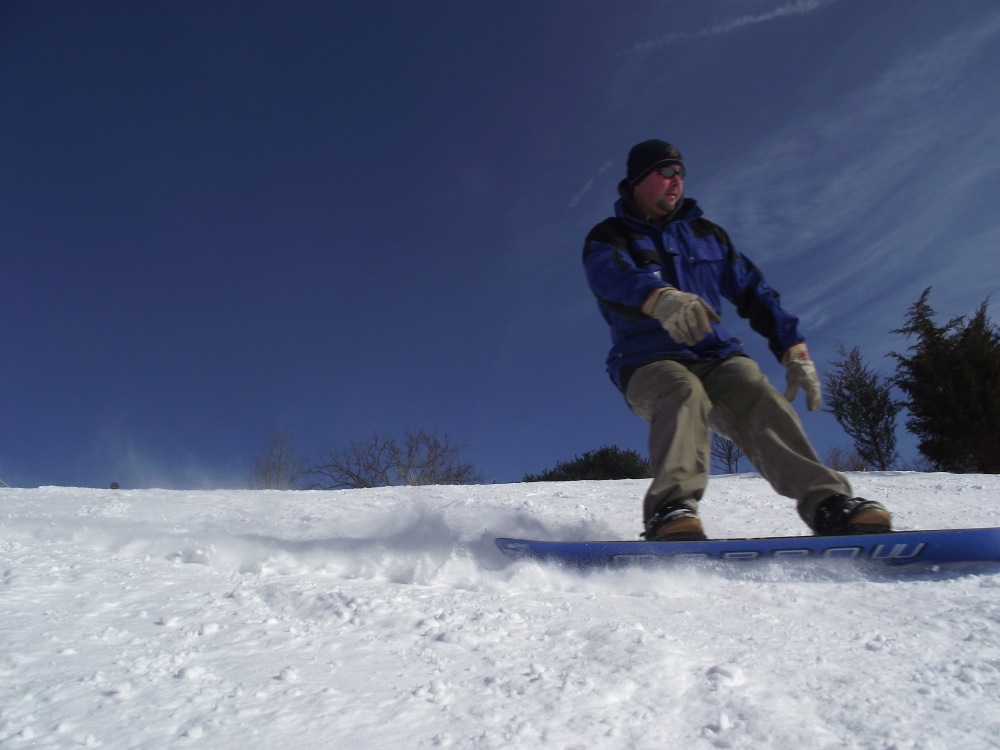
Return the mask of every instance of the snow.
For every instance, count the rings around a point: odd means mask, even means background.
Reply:
[[[501,557],[491,542],[496,535],[560,539],[635,538],[644,481],[375,489],[332,492],[102,490],[54,487],[0,490],[0,742],[2,748],[561,748],[851,748],[963,750],[1000,747],[1000,566],[972,572],[877,572],[846,563],[813,566],[775,562],[583,573]],[[1000,526],[1000,476],[907,473],[852,474],[855,492],[890,505],[900,529]],[[715,537],[802,533],[793,509],[756,475],[714,477],[701,514]]]

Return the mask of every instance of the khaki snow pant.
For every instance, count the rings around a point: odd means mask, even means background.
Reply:
[[[722,360],[706,362],[659,361],[637,368],[626,387],[626,398],[632,411],[650,423],[649,452],[654,477],[644,499],[644,521],[654,516],[661,504],[680,501],[696,512],[707,485],[711,459],[711,430],[733,441],[779,494],[796,500],[799,516],[811,527],[816,508],[821,501],[834,494],[852,495],[851,486],[842,474],[823,465],[811,445],[793,408],[765,377],[753,360],[742,355]]]

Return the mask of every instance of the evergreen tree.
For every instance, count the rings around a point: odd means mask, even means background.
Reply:
[[[633,450],[624,450],[616,446],[604,446],[596,450],[587,452],[569,461],[556,463],[556,466],[537,475],[525,475],[523,482],[554,481],[607,480],[637,478],[646,478],[651,477],[650,462]]]
[[[911,307],[903,327],[892,332],[916,339],[906,355],[894,352],[892,356],[898,361],[894,383],[909,397],[906,405],[909,410],[908,428],[919,439],[918,448],[937,470],[961,473],[971,472],[1000,473],[1000,331],[987,320],[987,302],[983,302],[972,318],[956,317],[942,327],[933,322],[934,311],[928,303],[929,287]]]
[[[834,369],[825,378],[825,411],[833,415],[853,442],[855,452],[868,468],[884,471],[892,468],[897,459],[896,444],[896,417],[902,406],[891,397],[891,381],[872,372],[864,362],[857,346],[847,352],[842,344],[838,344],[839,361],[831,362]]]

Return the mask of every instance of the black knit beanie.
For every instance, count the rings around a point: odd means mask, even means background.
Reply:
[[[679,164],[683,166],[683,157],[676,147],[662,140],[652,139],[635,145],[628,154],[626,180],[629,190],[656,168],[669,164]]]

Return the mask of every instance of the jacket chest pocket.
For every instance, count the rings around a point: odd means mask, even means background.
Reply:
[[[689,290],[711,298],[716,296],[726,261],[726,254],[723,248],[713,241],[707,239],[701,240],[696,239],[683,244],[676,248],[678,265],[680,266]]]

